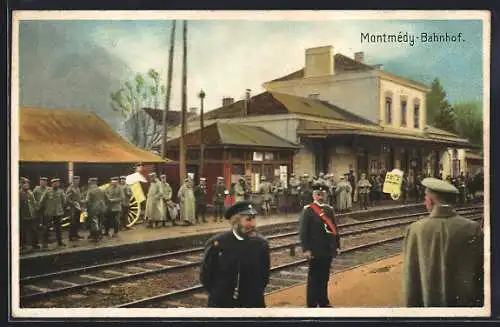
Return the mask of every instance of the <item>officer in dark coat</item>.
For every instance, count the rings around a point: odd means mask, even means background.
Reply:
[[[231,308],[239,307],[244,308],[265,308],[264,292],[269,280],[270,258],[268,241],[255,233],[255,217],[257,213],[250,201],[240,201],[228,209],[225,215],[226,220],[230,218],[232,229],[215,236],[208,241],[205,248],[200,277],[202,284],[209,294],[208,307]]]
[[[329,307],[330,303],[328,297],[328,284],[332,260],[336,257],[337,252],[340,248],[340,239],[334,212],[333,208],[323,202],[323,190],[317,185],[312,194],[313,202],[305,206],[300,219],[300,236],[301,246],[305,256],[309,261],[309,267],[307,287],[307,307]]]

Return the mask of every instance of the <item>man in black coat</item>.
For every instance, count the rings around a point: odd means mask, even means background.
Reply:
[[[225,219],[230,219],[232,228],[228,231],[215,236],[208,241],[205,248],[200,277],[202,284],[209,294],[208,307],[229,308],[265,308],[264,292],[269,280],[270,260],[268,241],[255,233],[255,217],[257,213],[250,201],[240,201],[229,208],[225,214]]]
[[[307,307],[330,307],[330,303],[328,297],[328,285],[331,263],[340,248],[340,238],[333,208],[323,202],[323,191],[318,186],[313,192],[313,202],[305,206],[300,219],[300,238],[302,249],[306,258],[309,260],[309,267],[307,287]]]

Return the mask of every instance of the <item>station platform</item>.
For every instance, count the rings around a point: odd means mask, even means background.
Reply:
[[[120,231],[116,237],[104,237],[97,243],[87,239],[89,232],[85,230],[81,230],[79,234],[85,238],[71,243],[68,239],[68,231],[63,231],[63,241],[67,247],[58,247],[55,242],[49,244],[49,249],[33,250],[29,249],[21,253],[20,259],[26,259],[43,256],[50,256],[80,251],[93,250],[97,248],[117,247],[125,245],[148,242],[152,242],[160,240],[186,238],[199,235],[212,235],[226,230],[230,227],[228,221],[215,221],[214,217],[208,217],[207,222],[194,225],[184,226],[172,226],[168,222],[166,227],[153,228],[147,228],[145,223],[138,224],[134,226],[129,230]],[[396,210],[401,211],[422,208],[422,204],[415,203],[404,205],[398,203],[390,202],[364,210],[354,210],[346,213],[336,214],[339,224],[343,224],[353,220],[363,218],[370,219],[370,215]],[[257,229],[264,230],[268,227],[283,225],[298,221],[300,213],[293,213],[289,214],[283,214],[257,217]],[[54,237],[53,232],[51,237]]]
[[[328,290],[328,296],[332,307],[340,308],[367,307],[373,308],[404,307],[404,302],[402,288],[402,270],[403,256],[401,254],[370,263],[351,269],[336,273],[331,275]],[[306,283],[272,293],[266,296],[266,306],[269,308],[286,307],[306,307]]]

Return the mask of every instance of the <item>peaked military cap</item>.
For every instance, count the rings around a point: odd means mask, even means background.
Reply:
[[[216,180],[223,180],[224,178],[220,176],[216,178],[218,179]]]
[[[72,179],[75,180],[80,180],[80,176],[75,175],[75,177],[74,175]]]
[[[206,178],[205,177],[201,177],[200,180],[201,181],[206,181]]]
[[[126,180],[126,176],[120,176],[121,181],[122,180]]]
[[[88,179],[88,182],[97,182],[98,180],[98,178],[94,177],[92,177]]]
[[[445,194],[458,194],[459,192],[457,188],[453,185],[447,182],[434,178],[426,178],[422,180],[422,185],[424,186],[431,191],[440,194],[438,193]]]
[[[234,204],[233,206],[229,207],[225,214],[225,218],[228,219],[237,214],[244,215],[253,216],[257,215],[257,211],[255,210],[251,201],[243,200],[245,201],[240,201]]]
[[[112,177],[111,176],[110,181],[119,181],[119,178],[117,177]]]
[[[21,185],[23,183],[29,183],[30,182],[28,178],[24,177],[21,177],[20,181]]]
[[[52,178],[50,182],[52,182],[50,183],[60,182],[60,179],[58,178]]]
[[[323,192],[324,190],[322,186],[320,185],[313,185],[312,188],[313,194],[317,194]]]
[[[150,172],[152,173],[149,173],[149,177],[155,177],[158,175],[154,172]]]
[[[261,179],[262,180],[266,180],[266,177],[265,176],[261,176],[260,180]]]
[[[46,177],[40,177],[40,181],[48,181],[48,178]]]
[[[167,177],[166,174],[162,174],[161,173],[160,178],[166,178]]]
[[[244,180],[245,178],[245,176],[240,175],[239,178],[239,180]]]

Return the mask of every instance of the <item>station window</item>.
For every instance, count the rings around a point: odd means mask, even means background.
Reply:
[[[385,102],[385,116],[386,124],[392,124],[392,98],[390,97],[386,97]]]
[[[406,100],[402,100],[401,103],[401,125],[402,127],[406,127],[407,125],[407,104]]]
[[[420,107],[419,103],[415,103],[414,106],[414,128],[419,128],[420,116]]]

